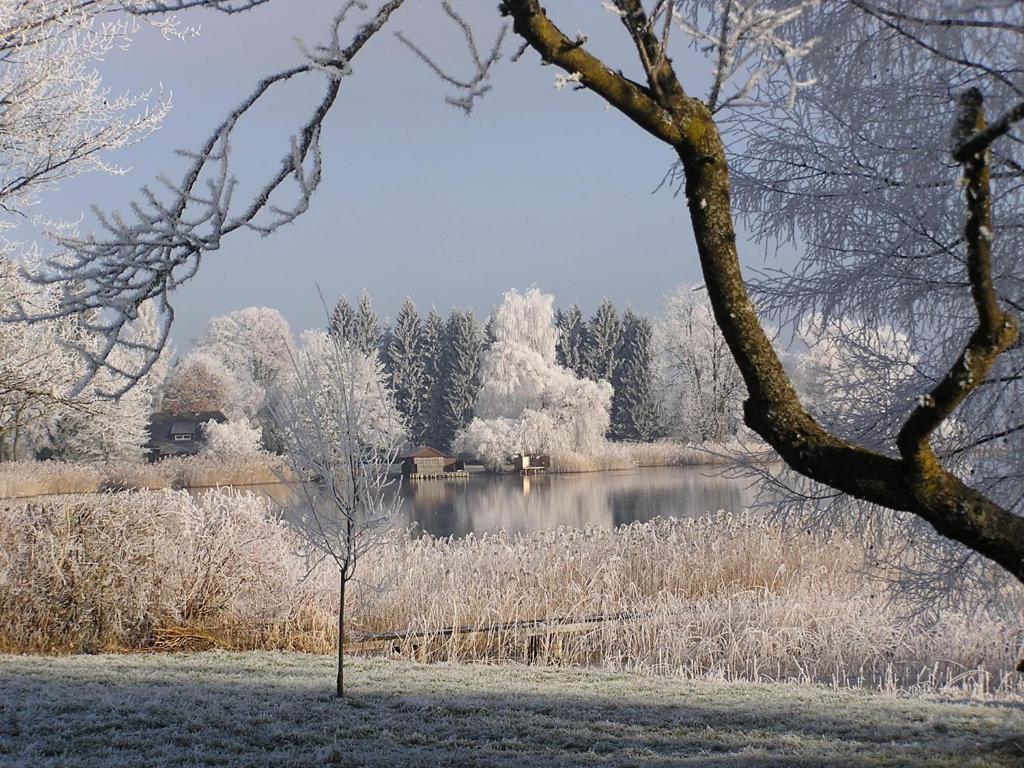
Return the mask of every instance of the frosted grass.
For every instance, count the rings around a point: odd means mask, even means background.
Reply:
[[[265,766],[545,766],[699,766],[706,768],[789,766],[1010,768],[1024,760],[1024,713],[1018,706],[957,704],[803,686],[713,683],[578,670],[539,669],[521,666],[425,665],[383,660],[351,660],[351,698],[334,700],[331,658],[290,653],[215,653],[76,656],[57,658],[0,656],[0,767],[141,768],[173,765],[233,768]]]

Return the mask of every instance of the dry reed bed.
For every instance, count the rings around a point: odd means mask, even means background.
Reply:
[[[527,535],[438,539],[397,534],[360,567],[360,578],[379,587],[355,586],[350,602],[349,641],[377,632],[408,628],[417,635],[389,645],[388,650],[428,661],[527,661],[557,665],[596,665],[697,678],[810,681],[898,690],[914,689],[966,694],[1022,695],[1024,686],[1012,669],[1021,640],[1020,604],[946,612],[937,622],[900,618],[908,606],[887,597],[861,575],[862,554],[850,536],[805,533],[791,538],[773,524],[750,517],[722,514],[698,520],[658,521],[615,529],[566,529]],[[291,530],[274,518],[268,501],[248,494],[209,492],[197,500],[180,491],[110,493],[5,503],[0,508],[0,650],[55,653],[115,649],[227,647],[330,651],[335,641],[336,579],[326,564],[309,571]],[[493,629],[494,624],[535,619],[579,620],[596,616],[612,618],[566,634],[554,627]],[[452,626],[476,627],[484,631],[450,635],[442,630]]]
[[[37,496],[99,492],[105,490],[158,490],[170,488],[197,488],[276,483],[284,470],[281,458],[269,455],[255,459],[225,459],[210,457],[174,457],[151,463],[88,464],[48,461],[0,462],[0,497],[25,498]]]
[[[639,467],[697,466],[731,464],[735,455],[749,450],[749,446],[743,446],[736,442],[717,444],[697,445],[670,440],[649,443],[609,443],[603,452],[593,455],[571,454],[556,454],[551,456],[551,472],[574,473],[633,469]]]

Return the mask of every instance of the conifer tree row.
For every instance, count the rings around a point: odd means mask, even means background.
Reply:
[[[362,351],[379,351],[411,442],[448,450],[457,431],[471,421],[479,387],[481,354],[492,340],[488,332],[489,322],[481,326],[470,311],[453,310],[446,321],[433,309],[422,320],[413,301],[406,297],[393,325],[382,329],[367,294],[363,293],[355,310],[346,297],[340,298],[330,318],[329,331],[350,340]],[[556,347],[557,361],[578,376],[609,381],[614,389],[609,437],[616,440],[650,441],[663,433],[661,406],[654,389],[651,345],[652,331],[650,320],[628,309],[620,316],[612,302],[605,299],[588,323],[577,304],[555,313],[559,336]]]

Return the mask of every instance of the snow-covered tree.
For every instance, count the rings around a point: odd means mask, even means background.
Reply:
[[[149,437],[149,420],[157,397],[155,390],[161,383],[158,378],[160,366],[154,365],[149,374],[115,399],[106,395],[119,389],[120,381],[116,370],[129,370],[138,365],[145,349],[160,332],[151,309],[144,304],[132,326],[129,339],[139,346],[135,351],[130,345],[116,351],[112,357],[113,367],[99,371],[88,392],[62,407],[48,425],[48,447],[51,457],[67,461],[140,462],[144,456],[144,449]],[[97,345],[103,342],[97,337],[86,341]]]
[[[396,404],[410,430],[410,440],[417,441],[422,439],[423,412],[427,399],[427,377],[423,351],[423,327],[415,306],[409,297],[405,298],[390,334],[389,343],[385,353],[385,367],[389,375],[390,387],[394,394]]]
[[[698,286],[683,284],[664,299],[662,314],[654,330],[654,345],[656,365],[663,389],[664,412],[672,435],[693,441],[722,440],[736,433],[742,417],[742,404],[746,393],[740,373],[733,360],[724,338],[715,322],[706,292]]]
[[[560,365],[572,371],[576,376],[583,377],[587,375],[586,345],[587,331],[586,323],[578,306],[574,305],[565,311],[560,310],[556,311],[555,320],[559,333],[556,345],[557,360]]]
[[[445,335],[445,322],[432,307],[423,325],[421,355],[424,362],[424,401],[418,426],[412,433],[421,435],[418,442],[438,446],[442,438],[441,428],[442,402],[444,389],[446,385],[443,367],[443,362]]]
[[[262,453],[262,431],[258,426],[254,426],[244,417],[222,423],[212,419],[201,425],[205,442],[201,454],[207,456],[224,459],[243,459],[256,457]]]
[[[249,307],[213,318],[209,323],[206,330],[194,343],[194,350],[218,359],[231,371],[240,388],[241,401],[234,405],[252,419],[263,406],[267,391],[277,386],[289,365],[293,341],[290,327],[278,310],[265,307]]]
[[[586,361],[588,375],[595,380],[613,382],[621,360],[622,324],[614,305],[606,298],[599,306],[587,327],[584,356]]]
[[[553,296],[532,288],[522,295],[514,289],[505,294],[503,302],[493,313],[491,327],[495,340],[483,355],[480,378],[481,382],[473,421],[455,437],[455,449],[476,455],[493,468],[499,466],[516,453],[593,453],[603,447],[609,424],[611,384],[579,378],[557,364],[555,347],[557,332],[553,322]]]
[[[284,460],[294,476],[315,481],[298,483],[301,504],[293,521],[304,535],[312,561],[330,560],[338,569],[339,582],[337,697],[344,696],[344,659],[346,590],[362,557],[379,543],[398,513],[403,499],[395,492],[389,470],[397,455],[404,433],[375,350],[367,355],[355,345],[321,331],[308,331],[302,335],[302,349],[292,358],[293,366],[286,396],[277,399],[276,419],[289,447]]]
[[[80,374],[77,357],[62,345],[62,341],[79,333],[74,318],[61,318],[35,324],[19,323],[0,324],[0,461],[26,456],[40,448],[45,440],[47,422],[51,421],[66,408],[74,406],[81,398],[71,398],[68,393]],[[16,263],[0,255],[0,306],[8,306],[19,301],[45,313],[57,303],[53,292],[28,282],[21,277]]]
[[[652,327],[648,319],[628,309],[623,313],[623,330],[622,359],[613,385],[614,389],[611,417],[611,436],[620,440],[651,441],[660,435],[661,429],[660,405],[655,391],[651,349],[652,339]]]
[[[445,327],[444,352],[442,362],[437,447],[443,450],[449,449],[456,434],[470,423],[480,387],[480,376],[481,358],[484,348],[483,332],[470,310],[464,312],[452,311]]]
[[[300,350],[293,353],[290,359],[292,367],[280,385],[280,393],[271,400],[275,403],[273,416],[278,430],[284,429],[284,441],[287,449],[288,440],[295,437],[294,431],[286,424],[282,414],[290,412],[297,399],[313,396],[317,399],[317,408],[323,413],[329,413],[342,396],[337,388],[343,384],[348,388],[343,396],[357,399],[360,412],[360,422],[367,431],[365,439],[371,441],[379,439],[388,441],[406,436],[404,417],[397,409],[394,396],[387,381],[387,376],[376,352],[366,354],[354,346],[319,330],[307,330],[300,335]],[[334,369],[338,365],[344,365],[341,372]]]
[[[353,337],[353,330],[355,314],[347,297],[342,295],[338,300],[332,312],[330,317],[328,330],[331,335],[338,337],[347,341],[351,341]]]
[[[0,144],[0,208],[7,214],[23,212],[40,201],[42,194],[64,179],[89,171],[124,173],[109,157],[111,151],[137,142],[158,128],[169,107],[169,100],[162,97],[152,100],[146,95],[110,94],[95,66],[112,50],[129,46],[143,16],[132,17],[124,12],[141,11],[155,4],[138,0],[0,0],[0,51],[4,57],[0,75],[0,101],[3,124],[3,140]],[[174,20],[154,22],[166,34],[178,34]]]
[[[194,351],[171,367],[165,383],[162,401],[166,410],[176,413],[221,411],[233,419],[246,415],[239,405],[241,400],[240,387],[233,373],[221,359],[207,353]]]
[[[795,340],[807,349],[794,355],[793,380],[808,406],[817,417],[833,428],[857,430],[856,422],[870,409],[879,410],[892,407],[890,403],[908,396],[907,386],[912,386],[918,360],[907,334],[887,325],[873,327],[861,321],[836,317],[826,320],[824,316],[814,313],[805,317],[796,329]]]
[[[367,355],[380,349],[382,338],[379,318],[372,308],[372,304],[369,295],[364,291],[360,296],[352,323],[352,339],[360,351]]]
[[[102,341],[85,333],[74,318],[60,318],[32,324],[16,323],[0,324],[0,459],[25,457],[44,450],[56,457],[71,460],[139,460],[146,440],[146,429],[163,365],[163,357],[135,388],[114,402],[102,394],[119,386],[118,376],[112,368],[99,372],[88,389],[72,395],[73,386],[82,374],[81,358],[66,346],[70,343],[97,345]],[[24,280],[15,263],[0,257],[0,304],[17,301],[39,307],[52,307],[56,301],[52,291]],[[151,343],[158,332],[150,306],[141,306],[128,339],[141,344]],[[129,368],[140,363],[128,346],[118,351],[111,360],[117,368]]]

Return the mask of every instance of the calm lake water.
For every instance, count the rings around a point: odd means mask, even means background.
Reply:
[[[552,529],[562,526],[581,527],[589,525],[609,528],[637,521],[646,521],[658,516],[694,517],[721,510],[738,512],[751,505],[754,495],[749,479],[738,479],[726,476],[722,467],[667,467],[608,472],[539,475],[534,476],[474,474],[467,480],[403,481],[400,491],[404,499],[401,524],[415,523],[424,531],[437,536],[463,536],[471,532],[485,533],[503,530],[512,533]],[[265,493],[285,507],[295,492],[288,486],[258,486],[253,489]]]

